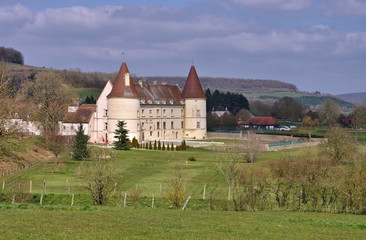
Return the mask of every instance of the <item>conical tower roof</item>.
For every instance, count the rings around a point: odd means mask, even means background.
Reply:
[[[182,97],[183,99],[192,98],[204,98],[206,99],[204,92],[199,79],[196,71],[194,65],[192,65],[188,76],[183,90],[182,93]]]
[[[135,98],[138,96],[135,89],[133,83],[131,78],[130,80],[130,75],[126,62],[123,61],[118,74],[115,81],[114,81],[112,89],[110,93],[107,97],[107,98],[114,97]]]

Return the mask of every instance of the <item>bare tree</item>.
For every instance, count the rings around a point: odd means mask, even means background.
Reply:
[[[107,201],[109,196],[114,192],[116,184],[118,179],[117,176],[116,169],[111,167],[108,160],[105,156],[104,150],[100,150],[100,152],[97,152],[94,160],[88,163],[77,173],[77,177],[89,192],[92,198],[95,205],[104,205]]]
[[[47,72],[41,72],[36,75],[35,81],[31,81],[27,83],[23,86],[23,93],[26,99],[24,100],[32,100],[38,107],[36,112],[33,116],[32,119],[40,122],[44,132],[51,131],[57,132],[58,128],[58,122],[62,120],[67,112],[67,107],[70,102],[70,97],[65,86],[64,85],[62,76],[53,72],[49,71]]]
[[[322,123],[328,126],[328,127],[332,126],[336,124],[339,116],[340,114],[340,110],[339,106],[334,100],[327,98],[323,103],[321,106],[319,113],[320,118]]]
[[[340,161],[351,161],[357,154],[357,143],[356,139],[352,136],[350,134],[348,131],[340,127],[333,127],[328,129],[326,136],[328,138],[328,142],[325,147],[326,147],[326,151],[333,162],[333,163],[338,164],[342,162]]]
[[[11,126],[9,121],[12,117],[12,116],[14,109],[14,105],[13,107],[14,101],[13,99],[10,95],[10,90],[9,86],[11,79],[6,65],[4,62],[0,62],[0,150],[3,150],[3,147],[2,142],[5,137],[11,135],[16,132],[16,128]]]
[[[309,116],[307,115],[303,118],[302,123],[302,129],[308,134],[309,142],[311,139],[311,133],[314,127],[320,126],[319,125],[319,120],[317,119],[313,119]]]
[[[177,165],[175,168],[175,173],[173,177],[169,180],[170,189],[168,191],[168,198],[171,203],[177,208],[179,208],[181,204],[184,200],[185,194],[184,183],[184,179],[179,167]]]

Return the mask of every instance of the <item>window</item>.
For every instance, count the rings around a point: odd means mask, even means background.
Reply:
[[[152,110],[149,110],[149,115],[152,116]]]
[[[157,122],[157,129],[160,129],[160,122]]]
[[[174,122],[172,120],[171,125],[171,129],[174,129]]]
[[[163,114],[164,118],[166,115],[166,111],[167,110],[163,109]]]
[[[166,129],[166,122],[163,122],[163,129]]]
[[[109,123],[105,122],[105,130],[108,130],[108,124]]]
[[[157,117],[160,117],[160,111],[161,110],[157,109]]]
[[[200,122],[197,122],[197,128],[200,128]]]
[[[142,123],[142,129],[145,129],[145,123]]]
[[[196,110],[196,116],[199,117],[200,117],[200,110]]]
[[[158,138],[160,134],[159,133],[161,132],[157,132],[157,136]]]
[[[181,116],[184,116],[184,111],[185,110],[181,109]]]
[[[184,123],[185,122],[181,121],[181,126],[182,130],[184,127]]]
[[[108,117],[108,111],[109,110],[105,109],[105,117]]]
[[[153,134],[152,130],[151,132],[150,130],[150,136],[154,135]]]
[[[175,110],[171,109],[171,114],[172,118],[174,115],[174,111]]]
[[[142,117],[146,116],[145,115],[144,109],[140,110],[142,111],[141,114],[142,112]]]

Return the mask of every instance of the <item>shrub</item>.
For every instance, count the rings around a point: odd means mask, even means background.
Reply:
[[[192,161],[196,161],[196,158],[193,156],[191,156],[187,158],[189,159],[187,160]]]

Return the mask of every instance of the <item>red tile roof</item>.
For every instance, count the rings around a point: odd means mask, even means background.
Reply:
[[[96,104],[84,104],[80,106],[75,113],[70,114],[67,119],[64,120],[64,123],[89,123],[90,120],[96,108]]]
[[[238,122],[238,125],[250,125],[267,126],[271,126],[278,125],[277,121],[272,117],[251,117],[246,121],[242,121]]]
[[[192,98],[202,98],[206,99],[204,92],[199,79],[196,71],[194,66],[192,65],[188,76],[183,90],[182,93],[182,97],[183,99]]]
[[[131,77],[130,78],[130,86],[126,86],[126,82],[125,77],[127,72],[129,75],[129,71],[125,62],[123,62],[120,69],[115,81],[114,81],[112,90],[111,91],[107,98],[114,97],[133,98],[139,97],[138,96],[134,87]]]

